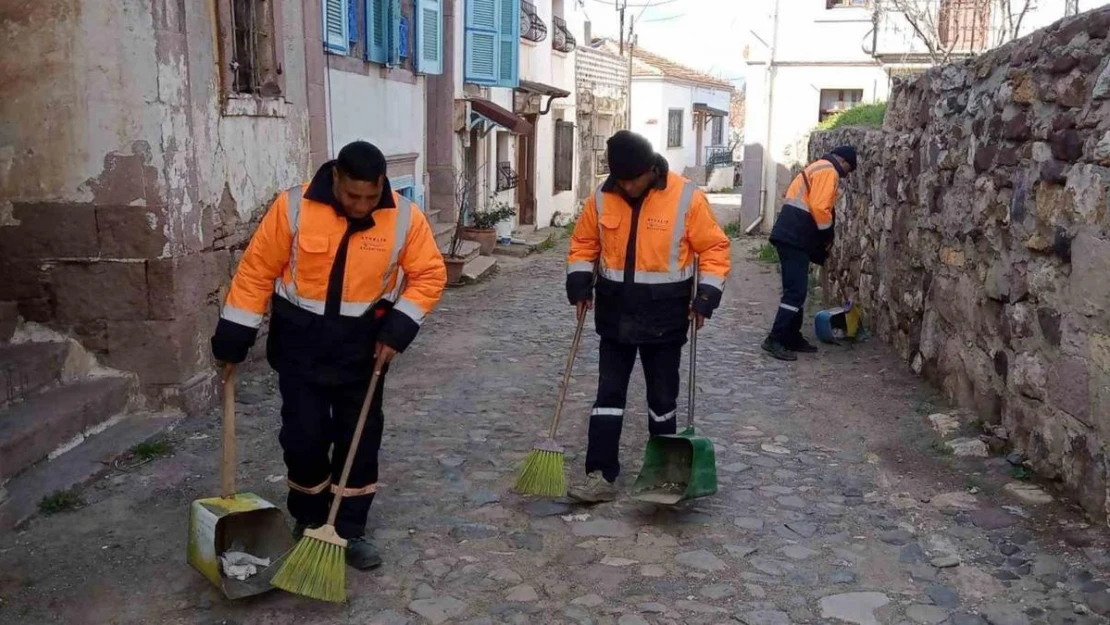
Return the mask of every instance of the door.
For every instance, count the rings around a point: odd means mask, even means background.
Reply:
[[[518,137],[518,147],[517,154],[518,158],[517,169],[519,178],[517,195],[519,210],[517,222],[521,225],[535,226],[536,210],[536,129],[537,115],[526,115],[526,119],[531,125],[531,130],[528,135],[522,135]]]

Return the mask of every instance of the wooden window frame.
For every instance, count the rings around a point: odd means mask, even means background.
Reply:
[[[288,111],[284,48],[284,3],[280,0],[266,0],[271,6],[271,24],[270,51],[276,71],[275,78],[279,94],[272,96],[266,96],[234,90],[236,78],[232,63],[235,56],[235,42],[233,6],[237,0],[216,0],[217,16],[216,32],[222,107],[222,115],[230,116],[285,117]]]
[[[554,145],[553,190],[554,194],[573,191],[574,183],[574,152],[575,125],[571,122],[563,120],[555,120],[554,137]],[[567,157],[560,161],[560,147],[564,148]],[[568,134],[561,143],[559,139],[561,131]],[[569,127],[569,133],[564,129]]]
[[[682,148],[684,139],[684,121],[685,109],[679,108],[668,109],[667,149]],[[678,116],[677,124],[673,123],[672,117],[677,113]],[[677,134],[677,140],[674,140],[674,134]]]

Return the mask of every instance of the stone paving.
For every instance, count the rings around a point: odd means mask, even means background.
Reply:
[[[626,499],[592,508],[518,497],[509,492],[518,464],[547,426],[573,327],[573,312],[564,301],[561,253],[510,260],[490,282],[449,292],[414,347],[399,360],[388,382],[381,488],[369,523],[386,562],[377,572],[349,574],[350,601],[338,607],[278,593],[229,603],[183,562],[188,501],[217,492],[218,416],[185,422],[169,435],[175,453],[145,465],[117,468],[83,491],[84,509],[34,520],[20,532],[0,537],[0,623],[402,624],[419,623],[616,625],[850,623],[860,624],[1049,625],[1103,623],[1110,612],[1104,536],[1058,502],[1037,506],[1005,496],[1006,460],[968,461],[936,453],[926,415],[936,407],[926,390],[877,341],[829,350],[792,366],[763,358],[757,345],[777,299],[775,271],[752,261],[751,244],[739,242],[724,304],[699,341],[699,429],[715,441],[720,485],[718,495],[671,509]],[[240,399],[240,485],[281,503],[283,467],[276,441],[278,403],[273,375],[259,365],[243,380]],[[596,335],[584,338],[562,432],[571,478],[578,478],[597,366]],[[622,456],[629,484],[646,436],[643,379],[633,379]]]

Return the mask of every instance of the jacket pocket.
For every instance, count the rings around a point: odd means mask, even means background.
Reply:
[[[620,213],[606,212],[601,215],[599,221],[603,256],[606,249],[611,250],[615,249],[623,251],[623,244],[620,240],[620,228],[623,218]]]
[[[295,269],[299,290],[304,292],[303,288],[311,285],[320,287],[326,292],[327,283],[331,269],[330,240],[328,236],[312,235],[297,235],[297,255]]]

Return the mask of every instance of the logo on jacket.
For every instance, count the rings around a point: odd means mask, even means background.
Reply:
[[[359,249],[363,251],[379,252],[384,251],[388,251],[389,247],[389,243],[388,238],[380,235],[366,235],[359,238]]]
[[[647,217],[646,223],[647,229],[653,231],[669,231],[670,229],[671,223],[669,219],[654,217]]]

